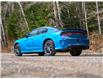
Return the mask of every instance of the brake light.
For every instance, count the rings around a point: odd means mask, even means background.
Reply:
[[[65,33],[62,33],[61,36],[69,36],[75,34],[82,34],[84,33],[76,32],[69,32]]]
[[[72,33],[62,33],[61,36],[68,36],[72,35]]]
[[[83,33],[77,32],[72,33],[75,34],[81,34]]]

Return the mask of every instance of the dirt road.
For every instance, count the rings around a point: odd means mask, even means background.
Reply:
[[[81,56],[75,57],[69,55],[69,53],[58,54],[55,56],[39,56],[35,54],[28,55],[24,55],[21,57],[16,57],[14,54],[10,53],[2,53],[1,56],[2,54],[1,63],[1,77],[17,77],[15,78],[22,77],[26,78],[29,77],[27,78],[36,77],[53,77],[51,78],[60,77],[58,78],[63,77],[61,78],[66,77],[103,77],[103,54],[98,55],[94,56],[96,55],[90,55],[82,54]]]

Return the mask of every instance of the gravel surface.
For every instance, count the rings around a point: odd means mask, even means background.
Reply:
[[[97,55],[93,54],[87,53],[85,50],[82,55],[77,57],[70,56],[70,54],[68,53],[59,53],[55,55],[57,56],[39,56],[36,54],[30,54],[24,55],[21,57],[17,57],[12,53],[2,53],[1,56],[1,77],[5,78],[9,77],[8,78],[14,77],[12,78],[20,78],[20,77],[24,78],[41,77],[45,78],[46,77],[53,78],[58,77],[56,78],[71,77],[91,77],[95,78],[99,77],[103,77],[103,54],[95,54]]]

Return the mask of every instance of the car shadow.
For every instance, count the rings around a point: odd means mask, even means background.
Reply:
[[[79,56],[72,56],[69,54],[62,54],[64,55],[60,54],[61,55],[57,54],[54,56],[45,56],[46,57],[61,57],[65,56],[72,57],[84,57],[91,56],[89,57],[94,56],[100,56],[98,57],[103,56],[103,54],[82,54]],[[38,54],[24,54],[23,57],[45,57],[43,56],[39,56]]]
[[[93,54],[95,55],[91,54],[93,55],[89,54],[91,55],[88,54],[86,55],[79,55],[82,56],[103,56],[103,54]]]

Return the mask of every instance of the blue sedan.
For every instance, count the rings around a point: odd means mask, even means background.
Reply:
[[[54,56],[58,50],[59,51],[62,52],[67,51],[67,52],[69,51],[72,56],[79,56],[81,54],[82,50],[90,48],[89,47],[89,41],[87,33],[87,31],[82,29],[67,29],[61,30],[54,27],[41,27],[36,29],[35,29],[29,33],[23,38],[16,40],[14,44],[14,51],[16,56],[22,56],[22,54],[37,53],[41,56],[45,56],[43,55],[50,56]]]

